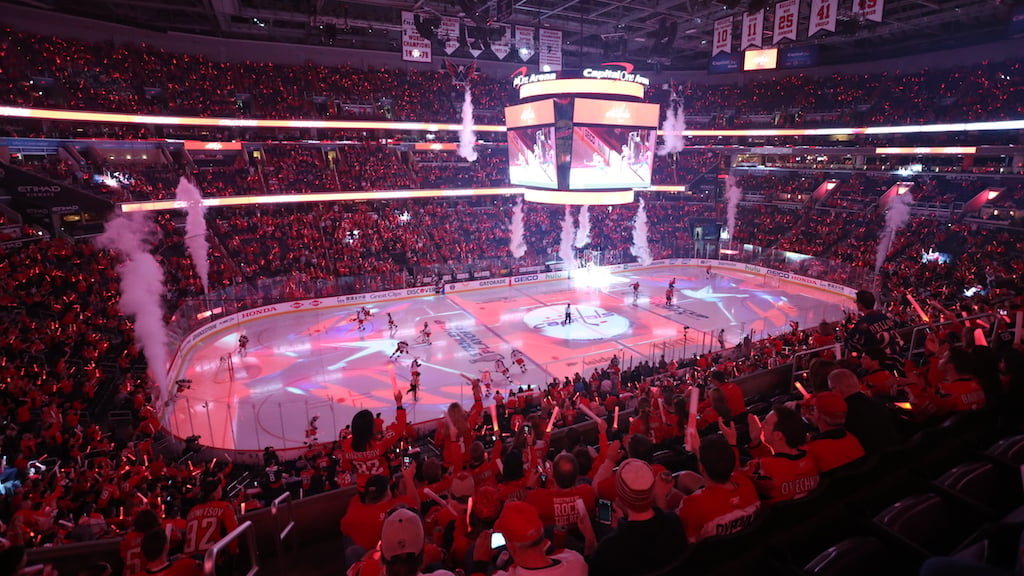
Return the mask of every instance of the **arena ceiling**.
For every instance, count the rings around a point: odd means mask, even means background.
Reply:
[[[772,0],[374,0],[359,3],[322,0],[10,0],[15,3],[77,15],[156,29],[220,36],[398,51],[400,43],[400,13],[406,9],[428,17],[463,15],[482,25],[501,22],[563,30],[564,66],[571,67],[610,59],[627,60],[651,68],[694,70],[707,69],[714,21],[728,15],[739,16],[748,9],[775,4]],[[813,38],[805,39],[811,2],[802,0],[798,44],[818,45],[822,64],[864,61],[975,44],[1006,37],[1010,13],[1016,0],[886,0],[883,23],[863,21],[851,14],[853,0],[841,0],[836,32],[821,31]],[[512,18],[498,21],[497,17],[512,6]],[[772,27],[766,18],[766,36]],[[993,59],[1011,56],[993,54]]]

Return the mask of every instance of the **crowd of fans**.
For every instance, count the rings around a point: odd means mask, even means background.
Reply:
[[[1022,302],[1011,298],[1024,269],[1024,238],[1016,228],[997,228],[931,214],[913,217],[894,240],[878,278],[878,294],[857,293],[858,314],[845,319],[681,358],[621,367],[617,359],[589,374],[566,375],[539,389],[496,393],[493,423],[477,381],[472,406],[451,405],[432,442],[437,454],[408,452],[411,436],[402,409],[394,425],[362,412],[338,436],[285,463],[270,449],[259,467],[197,461],[194,438],[172,459],[162,449],[159,410],[130,322],[117,312],[117,254],[63,238],[0,248],[0,413],[4,415],[0,526],[12,548],[0,552],[4,562],[23,547],[92,540],[120,534],[126,575],[162,569],[170,553],[200,554],[237,524],[236,514],[259,507],[296,485],[307,495],[352,485],[359,490],[341,521],[351,575],[378,573],[399,564],[488,574],[558,565],[573,574],[648,573],[681,565],[690,544],[752,528],[765,509],[815,493],[818,483],[851,466],[864,465],[911,430],[954,412],[985,411],[1007,432],[1021,432],[1010,410],[1021,405],[1021,350],[1005,327]],[[137,45],[93,44],[5,30],[0,42],[0,103],[7,105],[213,116],[451,120],[464,93],[445,73],[252,63],[229,64]],[[517,260],[509,253],[513,199],[505,197],[244,208],[209,212],[213,290],[279,277],[349,281],[330,290],[369,291],[469,272],[499,275],[556,260],[565,207],[530,204],[524,211],[526,254]],[[483,148],[474,164],[447,152],[400,152],[379,143],[331,147],[267,144],[226,166],[187,170],[155,163],[82,165],[62,155],[20,165],[55,180],[72,183],[117,201],[172,198],[183,171],[209,196],[355,190],[506,185],[507,161],[501,149]],[[714,125],[841,123],[872,124],[990,120],[1022,117],[1020,60],[911,74],[796,76],[735,86],[682,86],[686,110]],[[777,248],[823,259],[773,260],[764,264],[812,275],[826,258],[839,265],[827,277],[842,284],[845,271],[871,268],[885,218],[876,201],[896,180],[889,175],[853,174],[816,205],[806,199],[829,174],[741,174],[737,185],[760,199],[740,204],[733,243]],[[693,255],[692,220],[725,218],[723,202],[699,196],[648,196],[649,243],[653,258]],[[786,363],[795,352],[839,344],[841,353],[821,352],[806,381],[811,397],[746,398],[732,379]],[[201,292],[176,217],[157,216],[155,252],[168,278],[167,311]],[[585,251],[603,254],[604,263],[628,261],[638,205],[589,208],[591,234]],[[655,183],[685,184],[720,170],[720,154],[701,151],[658,158]],[[946,204],[968,200],[989,184],[984,179],[914,178],[918,201]],[[896,332],[921,321],[908,295],[927,303],[928,314],[954,323],[934,329],[920,354],[907,364]],[[480,76],[470,81],[480,117],[500,122],[500,110],[512,97],[507,81]],[[981,324],[958,318],[978,312],[1003,326],[994,342],[979,343]],[[1015,208],[1024,194],[1022,185],[1009,185],[996,205]],[[594,420],[598,433],[595,445],[583,442],[578,425]],[[504,534],[507,557],[492,552],[494,531]],[[259,493],[240,489],[239,478],[258,482]],[[120,138],[147,134],[115,127]],[[116,183],[91,175],[117,173]],[[389,513],[399,503],[412,510]],[[893,402],[911,403],[900,413]]]
[[[0,45],[0,101],[12,105],[162,114],[291,118],[379,118],[426,121],[447,121],[458,116],[464,93],[447,71],[362,70],[348,66],[288,65],[249,62],[235,63],[214,62],[203,56],[169,52],[144,45],[81,42],[4,29]],[[800,125],[823,122],[861,125],[998,120],[1022,116],[1020,59],[912,73],[836,74],[826,77],[794,75],[733,85],[687,83],[679,88],[687,112],[713,126],[739,127],[765,122],[780,125]],[[502,106],[514,99],[508,80],[479,75],[470,80],[475,107],[481,118],[500,123]],[[651,88],[648,98],[668,104],[668,91]]]

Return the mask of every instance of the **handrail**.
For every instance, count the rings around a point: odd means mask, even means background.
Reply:
[[[246,536],[246,546],[250,561],[250,567],[244,576],[255,576],[259,570],[254,526],[251,521],[245,521],[234,530],[216,542],[206,553],[203,563],[204,576],[216,576],[216,561],[219,554],[230,544],[244,535]]]
[[[285,552],[285,543],[295,526],[292,504],[291,492],[285,492],[272,501],[270,507],[275,532],[277,536],[275,543],[279,570],[282,575],[289,573],[288,564]],[[287,517],[287,523],[282,527],[282,520],[279,514],[279,509],[283,504]]]
[[[794,354],[788,359],[788,363],[792,364],[794,369],[791,378],[791,391],[795,388],[795,384],[799,379],[800,376],[806,375],[810,369],[806,369],[797,371],[798,360],[802,357],[821,352],[825,350],[834,349],[842,345],[838,343],[836,343],[812,349],[800,351]],[[842,354],[837,354],[838,358]]]
[[[911,339],[906,358],[908,360],[917,353],[924,350],[923,343],[920,349],[916,348],[916,343],[920,332],[934,327],[938,327],[966,321],[984,318],[992,318],[994,313],[988,312],[945,321],[919,325],[915,326],[911,335]],[[993,322],[993,332],[989,339],[990,340],[995,337],[995,322]]]

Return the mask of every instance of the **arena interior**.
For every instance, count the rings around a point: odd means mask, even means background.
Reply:
[[[210,0],[73,2],[0,1],[0,407],[4,426],[0,475],[0,575],[414,575],[418,574],[857,575],[1020,574],[1024,567],[1024,57],[1024,3],[1019,0],[457,0]]]

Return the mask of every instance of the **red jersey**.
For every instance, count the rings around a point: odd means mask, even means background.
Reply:
[[[923,416],[953,412],[961,412],[978,410],[984,407],[986,399],[984,392],[977,381],[972,377],[965,377],[942,383],[936,392],[924,391],[926,392],[912,391],[914,413]]]
[[[228,503],[221,501],[211,501],[193,507],[189,512],[186,518],[186,532],[184,553],[190,556],[197,553],[204,553],[218,541],[236,528],[238,523],[234,510]],[[235,552],[238,546],[233,546],[230,552]]]
[[[123,576],[136,576],[144,572],[145,559],[142,554],[141,545],[144,534],[133,530],[125,534],[120,545],[120,554],[124,565]]]
[[[361,491],[369,477],[376,475],[382,475],[390,477],[390,467],[385,455],[401,438],[404,434],[406,425],[406,413],[404,408],[398,408],[396,416],[396,425],[386,430],[380,440],[371,440],[367,449],[360,451],[355,450],[352,445],[352,438],[346,438],[343,443],[340,458],[339,470],[355,473],[357,486]]]
[[[986,400],[984,392],[977,380],[972,377],[964,377],[954,380],[945,382],[940,385],[937,403],[941,410],[952,411],[971,411],[983,409]]]
[[[865,452],[859,440],[841,427],[814,435],[803,447],[814,460],[819,472],[826,472],[862,458]]]
[[[750,478],[741,473],[734,473],[728,485],[711,484],[684,498],[679,509],[679,515],[685,528],[688,540],[692,543],[711,537],[729,535],[740,531],[750,525],[758,513],[761,504],[756,488]]]
[[[340,522],[340,529],[342,533],[350,537],[355,544],[366,550],[375,548],[381,537],[382,526],[386,513],[399,504],[405,504],[415,509],[417,504],[409,497],[389,498],[373,504],[364,504],[357,496],[349,500],[348,508]]]
[[[820,478],[815,462],[804,450],[794,455],[781,453],[751,460],[743,470],[751,475],[761,498],[772,503],[798,499],[806,496],[818,486]]]

